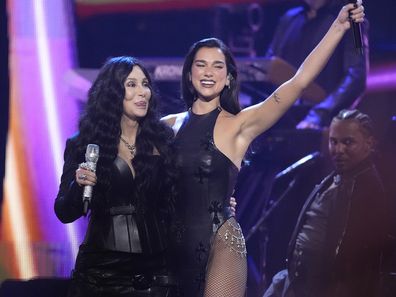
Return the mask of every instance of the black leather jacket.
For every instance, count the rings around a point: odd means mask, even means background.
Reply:
[[[111,171],[110,187],[106,190],[102,189],[99,184],[94,188],[88,229],[83,243],[90,249],[118,251],[133,253],[142,253],[151,254],[163,251],[166,246],[166,221],[158,212],[157,199],[161,193],[160,179],[161,167],[161,160],[159,156],[154,156],[148,161],[157,163],[151,177],[155,182],[146,195],[144,211],[136,209],[136,182],[126,162],[118,156],[114,161]],[[55,203],[55,211],[58,218],[64,223],[70,223],[82,216],[82,195],[83,189],[75,181],[75,171],[80,163],[84,161],[83,156],[76,156],[75,149],[75,139],[68,139],[64,156],[65,161],[58,194]]]
[[[354,101],[358,99],[363,93],[366,87],[366,78],[367,74],[369,53],[368,48],[368,25],[367,22],[362,25],[364,55],[357,54],[351,29],[348,31],[328,62],[315,81],[326,91],[327,95],[325,99],[320,103],[311,108],[304,120],[323,126],[327,126],[330,122],[331,118],[337,114],[341,109],[350,107]],[[306,15],[307,10],[304,6],[291,9],[284,14],[281,19],[275,32],[274,37],[266,53],[266,57],[276,56],[280,57],[295,67],[298,67],[323,37],[337,16],[339,9],[327,6],[318,10],[316,18],[308,19]]]
[[[370,160],[365,160],[352,171],[342,176],[336,199],[335,210],[328,222],[328,233],[326,237],[327,246],[324,252],[328,265],[329,284],[330,294],[322,296],[348,296],[353,297],[374,296],[377,289],[380,273],[381,255],[385,244],[388,224],[387,203],[382,183],[374,165]],[[317,193],[321,193],[330,186],[336,173],[332,173],[328,176],[318,185],[313,190],[302,209],[288,248],[288,263],[290,263],[297,236],[304,223],[307,211],[314,200]],[[289,275],[294,275],[295,271],[289,271]]]

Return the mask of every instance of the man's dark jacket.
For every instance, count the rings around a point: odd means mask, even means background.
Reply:
[[[371,160],[365,160],[352,171],[342,176],[337,195],[334,211],[328,220],[328,231],[326,235],[325,254],[328,270],[328,284],[323,292],[323,296],[339,297],[343,296],[354,297],[375,297],[378,289],[380,273],[381,257],[386,240],[388,221],[388,214],[387,203],[382,183],[375,167]],[[304,205],[289,244],[288,255],[288,262],[291,257],[298,233],[305,222],[306,212],[314,200],[317,193],[322,192],[331,185],[336,173],[332,173],[316,186]],[[289,270],[289,278],[296,273]]]

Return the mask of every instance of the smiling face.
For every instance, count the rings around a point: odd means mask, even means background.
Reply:
[[[190,76],[192,84],[196,92],[199,99],[206,101],[219,100],[220,94],[224,87],[230,83],[227,74],[227,70],[224,53],[218,48],[213,48],[203,47],[197,51],[191,67],[191,72]]]
[[[130,119],[135,120],[142,118],[146,116],[151,96],[151,89],[147,78],[144,73],[140,67],[135,65],[130,73],[126,79],[124,83],[125,91],[125,96],[123,102],[123,108],[124,112],[123,115]]]
[[[367,136],[363,131],[361,126],[357,120],[349,119],[351,120],[333,120],[330,126],[329,135],[329,151],[336,169],[340,174],[354,169],[356,165],[368,157],[373,149],[373,136]]]

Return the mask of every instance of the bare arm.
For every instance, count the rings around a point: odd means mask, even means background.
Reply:
[[[237,116],[240,127],[239,135],[247,145],[257,136],[272,126],[293,104],[302,92],[316,77],[324,67],[334,51],[346,31],[350,28],[349,17],[349,12],[352,8],[351,15],[352,19],[357,22],[362,22],[364,17],[364,7],[358,6],[355,10],[353,4],[348,4],[342,8],[338,16],[320,42],[300,66],[296,74],[288,81],[283,84],[263,102],[245,109]]]
[[[80,160],[76,160],[75,156],[76,146],[74,139],[69,139],[66,144],[64,155],[64,163],[60,186],[55,202],[54,207],[55,212],[60,221],[64,223],[69,223],[74,221],[83,215],[83,205],[82,200],[83,188],[78,185],[75,172],[78,167],[78,162],[83,161],[83,156]]]

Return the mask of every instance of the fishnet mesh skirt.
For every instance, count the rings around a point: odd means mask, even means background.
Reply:
[[[246,249],[245,242],[241,228],[234,218],[232,217],[225,222],[218,230],[214,236],[207,268],[206,281],[206,285],[204,295],[206,297],[240,297],[245,296],[247,277],[247,270]]]

